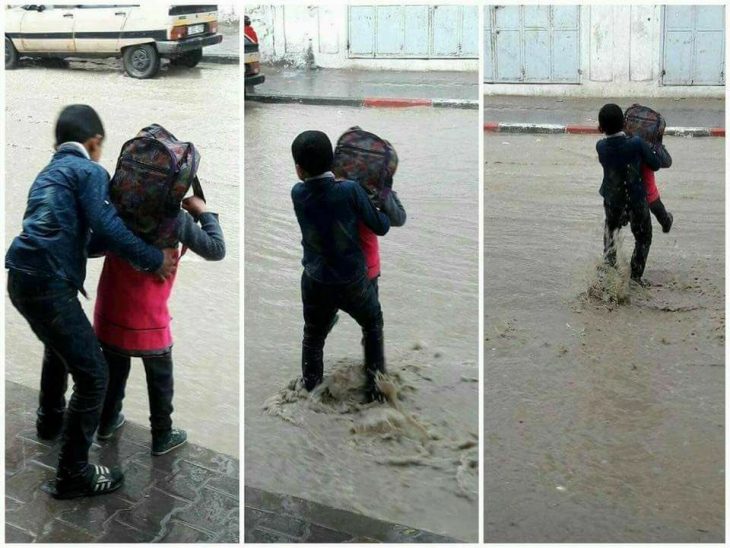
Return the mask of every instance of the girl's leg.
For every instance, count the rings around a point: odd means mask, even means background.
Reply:
[[[147,382],[150,413],[150,422],[153,433],[165,433],[170,431],[172,427],[171,415],[173,411],[173,363],[170,351],[162,355],[143,358]]]
[[[666,209],[660,198],[658,198],[648,204],[652,213],[660,224],[664,233],[668,233],[670,230],[673,223],[673,215],[669,212]]]
[[[100,419],[100,424],[98,437],[102,439],[110,436],[116,428],[120,413],[122,409],[126,386],[131,366],[131,358],[114,352],[104,348],[103,353],[109,369],[109,381]]]

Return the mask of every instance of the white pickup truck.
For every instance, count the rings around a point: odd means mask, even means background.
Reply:
[[[49,57],[62,58],[85,57],[121,57],[127,74],[135,78],[152,78],[159,72],[162,58],[168,58],[174,64],[193,68],[201,60],[203,47],[221,43],[222,37],[218,32],[217,5],[203,4],[170,4],[157,0],[140,0],[135,4],[31,4],[6,8],[5,13],[5,68],[10,69],[16,66],[20,57]]]

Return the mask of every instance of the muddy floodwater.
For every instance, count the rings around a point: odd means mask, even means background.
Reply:
[[[724,526],[724,309],[724,139],[666,138],[665,143],[674,159],[673,168],[656,173],[664,204],[675,215],[671,234],[663,234],[656,220],[645,278],[652,285],[646,289],[622,283],[622,272],[600,277],[597,270],[602,251],[602,202],[597,192],[602,174],[592,136],[485,135],[485,535],[488,542],[723,542]],[[624,230],[622,250],[626,262],[634,245],[630,231]]]
[[[299,496],[328,505],[470,541],[477,541],[478,347],[478,112],[425,108],[385,110],[252,103],[245,106],[245,242],[245,418],[246,484],[267,490]],[[362,405],[360,398],[362,351],[358,325],[344,313],[326,341],[324,385],[309,396],[294,383],[300,372],[301,341],[303,324],[300,298],[301,256],[300,233],[289,194],[296,179],[289,146],[296,135],[305,129],[322,129],[334,142],[345,129],[357,124],[392,141],[401,159],[394,185],[408,213],[408,223],[381,238],[382,274],[380,288],[385,324],[389,404]]]
[[[170,304],[173,322],[175,376],[174,425],[187,430],[190,441],[231,455],[238,456],[239,332],[239,185],[238,172],[239,130],[239,67],[203,64],[193,70],[164,70],[155,80],[135,80],[126,76],[117,63],[104,62],[74,63],[68,68],[25,67],[6,73],[6,98],[5,249],[20,229],[28,190],[36,174],[46,165],[52,153],[54,120],[64,104],[88,103],[100,113],[106,132],[102,165],[112,173],[122,144],[146,125],[158,122],[180,138],[194,142],[201,153],[200,177],[210,209],[219,213],[228,252],[223,262],[209,263],[189,253],[182,259]],[[38,389],[42,347],[6,297],[6,378]],[[127,418],[143,425],[149,424],[144,371],[140,360],[134,361],[123,409]],[[86,284],[91,301],[81,299],[90,318],[102,259],[90,260]]]

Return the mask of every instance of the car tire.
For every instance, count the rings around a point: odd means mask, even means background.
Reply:
[[[172,60],[173,65],[182,66],[189,68],[194,68],[202,60],[203,52],[201,48],[186,53]]]
[[[125,48],[123,55],[123,63],[126,73],[131,77],[139,79],[146,79],[155,77],[159,72],[161,64],[161,59],[156,47],[152,44],[141,44]]]
[[[19,55],[11,39],[6,36],[5,39],[5,69],[8,70],[13,69],[17,67],[18,59]]]

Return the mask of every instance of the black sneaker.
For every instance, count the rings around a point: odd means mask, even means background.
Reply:
[[[662,225],[662,229],[664,233],[669,233],[671,229],[673,222],[673,217],[672,213],[668,212],[667,211],[667,215],[665,223]]]
[[[151,452],[153,456],[158,456],[166,454],[179,447],[185,444],[187,440],[187,436],[186,431],[174,428],[167,432],[158,434],[153,434],[152,448]]]
[[[39,416],[36,421],[36,430],[37,436],[40,440],[49,441],[55,440],[62,432],[63,422],[63,416],[51,418],[50,416]]]
[[[101,425],[97,432],[97,439],[102,441],[110,439],[114,434],[118,430],[125,424],[125,416],[121,413],[117,415],[116,420],[110,425]]]
[[[110,493],[117,490],[123,485],[124,479],[124,475],[118,467],[114,467],[110,468],[102,465],[88,464],[85,471],[76,475],[63,478],[56,477],[55,483],[50,490],[53,497],[57,499],[68,499],[100,495]]]

